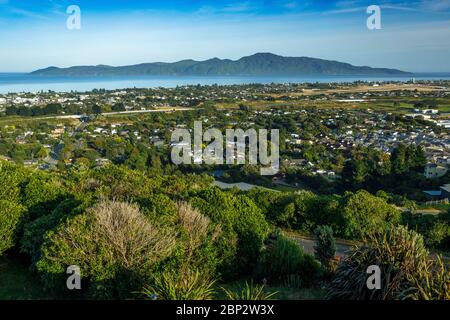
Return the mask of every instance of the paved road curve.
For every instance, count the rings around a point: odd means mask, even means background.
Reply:
[[[286,236],[290,237],[289,238],[298,242],[304,250],[306,252],[312,254],[314,254],[314,247],[316,243],[316,239],[303,236],[289,232],[285,232]],[[351,249],[353,245],[350,243],[346,242],[342,240],[336,240],[336,256],[340,258],[342,258],[348,256],[348,253]]]

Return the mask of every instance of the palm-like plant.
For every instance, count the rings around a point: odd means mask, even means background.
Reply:
[[[253,282],[245,282],[245,284],[239,291],[235,291],[229,290],[225,288],[222,288],[228,300],[269,300],[273,298],[278,292],[266,292],[264,289],[264,285],[254,285]]]
[[[213,286],[215,282],[210,276],[204,275],[197,270],[193,271],[187,270],[179,274],[172,271],[166,271],[156,277],[154,277],[152,285],[144,287],[142,294],[148,299],[175,300],[208,300],[213,298],[214,294]]]
[[[357,248],[339,265],[334,279],[328,289],[327,298],[332,299],[372,299],[377,300],[400,299],[449,299],[450,271],[440,257],[432,258],[424,245],[423,237],[403,226],[396,227],[392,226],[385,231],[369,236],[365,244]],[[367,276],[366,269],[373,264],[381,268],[381,290],[369,290],[366,284]]]

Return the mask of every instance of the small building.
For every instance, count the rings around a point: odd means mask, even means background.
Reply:
[[[39,164],[38,160],[34,159],[30,159],[32,160],[24,160],[23,164],[25,165],[23,166],[34,166]]]
[[[63,127],[60,127],[56,128],[52,131],[50,136],[53,138],[57,139],[58,138],[65,132],[65,128]]]
[[[442,198],[445,199],[450,199],[450,184],[446,184],[446,185],[440,187],[441,195]]]
[[[105,166],[111,163],[111,161],[109,159],[105,158],[99,158],[95,160],[96,164],[96,166]]]
[[[427,179],[438,178],[442,177],[442,176],[446,175],[447,171],[448,171],[447,167],[441,166],[433,163],[431,164],[427,164],[425,168],[424,174]]]
[[[427,198],[427,199],[432,200],[437,200],[441,199],[442,195],[442,191],[440,190],[426,190],[422,192],[424,192]]]

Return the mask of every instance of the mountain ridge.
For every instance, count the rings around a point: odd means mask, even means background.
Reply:
[[[335,76],[346,75],[387,76],[408,75],[412,73],[395,69],[385,68],[374,68],[366,66],[356,66],[343,62],[307,57],[286,57],[269,53],[258,53],[235,60],[214,58],[202,61],[187,59],[174,62],[163,62],[143,63],[125,66],[111,66],[102,64],[94,66],[75,66],[64,68],[60,68],[53,66],[33,71],[30,75],[53,76],[134,76],[138,75],[165,76],[277,76],[299,76],[324,75]]]

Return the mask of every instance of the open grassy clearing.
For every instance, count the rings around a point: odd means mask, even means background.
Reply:
[[[55,299],[49,293],[44,291],[41,283],[38,277],[30,272],[28,265],[20,261],[19,259],[6,256],[0,257],[0,300],[17,300],[40,299]]]

